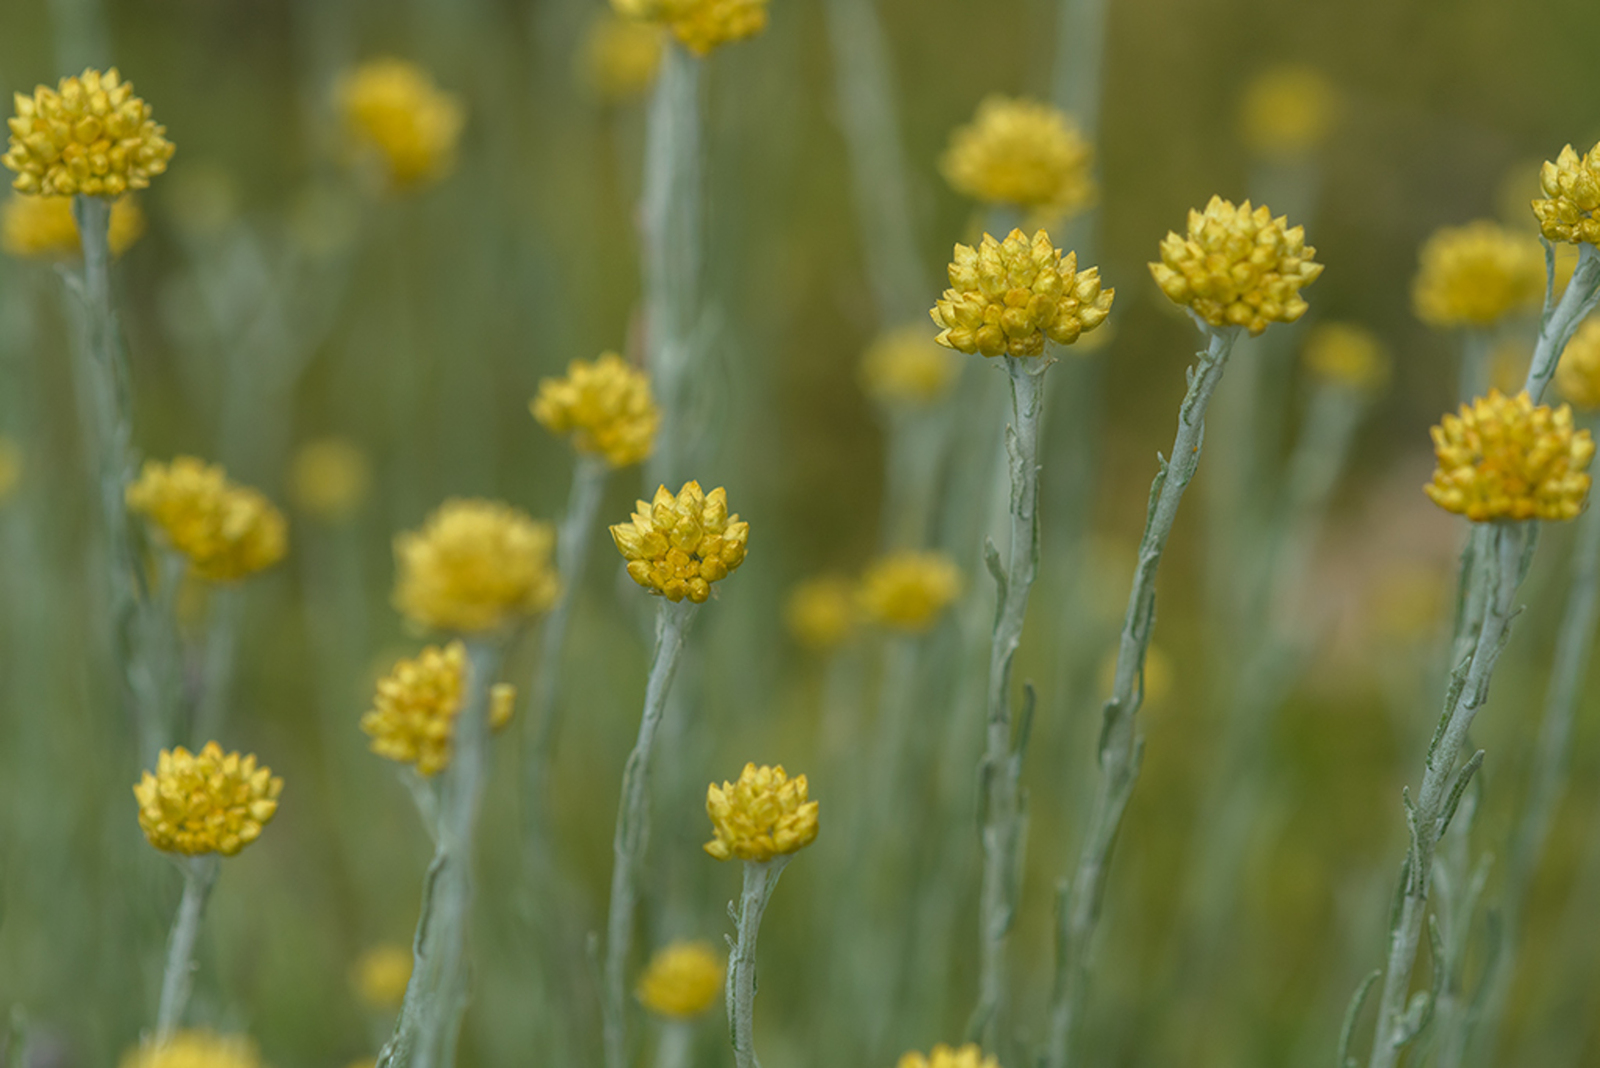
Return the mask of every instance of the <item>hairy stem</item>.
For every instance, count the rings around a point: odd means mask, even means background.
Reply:
[[[737,1068],[760,1068],[753,1046],[753,1010],[757,988],[756,955],[757,938],[762,917],[783,870],[791,859],[790,855],[780,855],[769,862],[744,862],[742,894],[736,916],[737,932],[732,944],[726,983],[728,1019]]]
[[[170,1039],[181,1022],[191,987],[194,951],[206,902],[218,874],[219,858],[210,854],[184,858],[180,863],[185,878],[178,912],[170,933],[157,1015],[156,1046],[163,1045]]]
[[[1563,351],[1578,326],[1600,300],[1600,251],[1593,245],[1585,243],[1579,246],[1579,259],[1571,279],[1559,299],[1553,303],[1548,296],[1526,381],[1524,387],[1535,403],[1539,403],[1553,377]],[[1547,246],[1548,293],[1553,293],[1554,261],[1553,251]]]

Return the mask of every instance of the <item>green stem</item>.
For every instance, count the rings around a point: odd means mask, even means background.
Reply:
[[[206,902],[218,874],[219,858],[213,854],[185,857],[179,862],[185,880],[179,907],[169,938],[156,1023],[156,1046],[163,1045],[170,1039],[181,1022],[191,987],[194,951]]]
[[[1600,251],[1593,245],[1585,243],[1579,246],[1579,258],[1572,277],[1558,301],[1551,305],[1554,273],[1554,252],[1547,244],[1547,300],[1524,388],[1536,404],[1540,402],[1552,379],[1564,349],[1579,325],[1600,300]]]
[[[753,1010],[757,988],[756,955],[757,938],[762,917],[783,870],[791,859],[791,855],[780,855],[769,862],[744,862],[742,893],[736,917],[737,933],[728,965],[727,984],[727,1012],[737,1068],[760,1068],[753,1046]]]

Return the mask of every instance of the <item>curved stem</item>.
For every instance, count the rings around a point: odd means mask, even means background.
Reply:
[[[158,1008],[155,1045],[161,1046],[170,1039],[180,1023],[191,987],[194,951],[206,901],[218,875],[219,859],[215,854],[184,858],[180,863],[184,876],[184,884],[178,912],[170,934]]]
[[[727,979],[727,1008],[736,1068],[759,1068],[753,1045],[753,1019],[754,1001],[757,990],[756,953],[757,938],[762,917],[783,870],[791,859],[791,855],[782,855],[764,863],[744,862],[741,899],[736,917],[737,931],[729,961]]]
[[[1563,351],[1578,326],[1600,300],[1600,251],[1588,243],[1579,246],[1579,259],[1571,279],[1559,299],[1551,306],[1548,296],[1526,381],[1524,387],[1535,403],[1539,403],[1553,377]],[[1553,291],[1554,252],[1547,244],[1547,271],[1550,282],[1547,292]]]

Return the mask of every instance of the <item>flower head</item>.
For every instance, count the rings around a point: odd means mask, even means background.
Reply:
[[[290,495],[295,505],[309,515],[330,522],[347,518],[359,508],[369,494],[371,479],[370,464],[365,454],[351,441],[335,436],[306,442],[294,455],[290,473]]]
[[[721,992],[725,968],[722,958],[711,945],[700,941],[677,941],[664,947],[653,954],[637,986],[636,996],[645,1007],[658,1015],[687,1020],[700,1014],[713,1004]]]
[[[202,1031],[178,1031],[161,1044],[143,1045],[128,1052],[122,1059],[120,1068],[262,1068],[262,1061],[254,1043],[246,1037],[236,1035],[224,1036]]]
[[[444,648],[428,646],[414,659],[401,659],[377,685],[373,708],[364,714],[360,722],[361,729],[371,737],[371,751],[390,760],[414,765],[422,776],[431,776],[448,765],[455,720],[464,702],[466,655],[465,646],[457,640]]]
[[[959,360],[930,336],[925,325],[911,325],[880,335],[863,354],[858,376],[866,393],[879,403],[890,406],[923,407],[939,401],[949,390],[960,370]]]
[[[673,34],[680,43],[695,55],[703,57],[719,46],[756,35],[765,28],[768,16],[766,0],[612,0],[613,9],[626,16],[658,22]]]
[[[477,499],[451,499],[429,516],[421,529],[397,535],[394,545],[398,571],[394,600],[396,607],[413,622],[434,628],[472,632],[493,629],[518,618],[546,611],[555,601],[561,584],[551,562],[555,537],[553,528],[502,502]]]
[[[1570,407],[1534,406],[1526,391],[1510,398],[1492,389],[1488,395],[1461,406],[1459,416],[1446,415],[1431,431],[1438,463],[1425,492],[1438,506],[1478,522],[1502,520],[1569,520],[1581,513],[1591,480],[1586,471],[1596,448],[1587,430],[1574,430]]]
[[[352,984],[361,1000],[374,1009],[391,1010],[399,1007],[403,1000],[413,967],[413,952],[408,948],[400,945],[386,944],[371,948],[358,959],[351,973]]]
[[[791,854],[812,843],[818,832],[818,802],[807,800],[807,780],[803,774],[789,780],[782,766],[770,767],[747,763],[737,782],[724,782],[720,788],[713,783],[708,787],[707,812],[713,824],[715,838],[704,846],[705,851],[718,860],[738,859],[765,863],[777,856]]]
[[[23,465],[21,449],[10,439],[0,434],[0,504],[4,504],[12,494],[21,480]]]
[[[1213,327],[1243,326],[1254,336],[1262,333],[1270,322],[1294,322],[1308,309],[1298,291],[1318,278],[1324,266],[1314,261],[1315,249],[1305,245],[1303,227],[1288,227],[1286,217],[1273,218],[1267,206],[1252,209],[1249,200],[1239,206],[1214,195],[1203,211],[1190,210],[1186,235],[1170,232],[1160,245],[1161,262],[1148,265],[1159,287],[1172,302],[1188,307]]]
[[[900,552],[885,556],[872,563],[863,575],[857,597],[863,615],[879,625],[894,630],[913,633],[927,631],[960,593],[961,575],[953,560],[945,554],[936,552]]]
[[[930,1053],[925,1055],[917,1051],[906,1052],[900,1059],[896,1068],[999,1068],[996,1057],[983,1055],[979,1046],[970,1043],[956,1049],[943,1044],[936,1045]]]
[[[802,582],[792,591],[785,605],[784,616],[789,632],[801,646],[814,650],[825,650],[837,646],[849,636],[856,624],[855,585],[847,579],[837,576],[823,576]]]
[[[1240,121],[1242,137],[1249,148],[1263,156],[1285,158],[1301,156],[1315,149],[1323,142],[1337,114],[1337,93],[1323,74],[1308,66],[1286,65],[1265,70],[1248,85],[1241,104]]]
[[[1590,317],[1580,324],[1561,356],[1556,372],[1555,381],[1562,395],[1576,407],[1591,411],[1600,410],[1600,318]]]
[[[726,492],[720,487],[704,494],[698,482],[690,481],[675,496],[662,485],[651,502],[638,501],[631,522],[609,527],[615,543],[627,562],[627,573],[640,585],[677,603],[686,597],[695,604],[703,603],[709,598],[711,584],[724,578],[745,560],[749,525],[727,511]]]
[[[660,65],[664,43],[663,31],[659,25],[623,17],[613,11],[601,14],[591,24],[582,51],[580,73],[586,85],[601,99],[608,102],[620,102],[643,94],[653,83]]]
[[[595,361],[573,360],[568,367],[566,377],[541,379],[538,393],[529,408],[538,422],[556,435],[571,434],[574,446],[582,452],[603,456],[611,466],[619,468],[638,463],[650,455],[661,417],[652,395],[647,374],[631,366],[614,352],[605,352]]]
[[[236,581],[278,562],[285,554],[287,542],[286,523],[280,511],[257,490],[230,482],[220,465],[209,465],[194,457],[178,456],[168,464],[147,460],[138,479],[126,489],[127,506],[155,524],[171,547],[185,556],[194,575],[215,582]]]
[[[230,857],[255,840],[276,812],[283,782],[264,766],[258,767],[255,755],[225,754],[216,742],[209,742],[195,755],[182,746],[159,752],[157,773],[146,772],[133,790],[139,805],[138,821],[151,845],[162,851],[190,855],[217,852]]]
[[[1014,205],[1039,210],[1055,218],[1086,208],[1096,196],[1092,172],[1093,148],[1069,117],[1054,106],[1033,100],[991,95],[981,102],[972,122],[955,130],[940,163],[941,172],[954,190],[985,203]]]
[[[1390,373],[1389,357],[1379,339],[1365,328],[1349,323],[1322,323],[1309,332],[1303,352],[1302,361],[1307,372],[1321,382],[1350,389],[1362,394],[1377,394],[1387,384]]]
[[[39,84],[31,96],[15,93],[16,115],[8,121],[10,132],[9,150],[0,160],[17,175],[12,186],[24,194],[52,196],[88,195],[117,197],[130,190],[147,188],[151,177],[165,172],[175,146],[165,138],[166,128],[153,122],[150,108],[113,67],[103,73],[90,68],[81,75],[62,78],[55,90]]]
[[[1482,219],[1464,226],[1441,228],[1429,237],[1419,253],[1419,269],[1413,284],[1413,302],[1417,317],[1435,328],[1490,325],[1512,312],[1536,308],[1544,293],[1546,274],[1544,255],[1537,238]]]
[[[940,345],[970,354],[1025,357],[1041,356],[1047,339],[1059,345],[1069,345],[1105,321],[1114,297],[1114,289],[1102,289],[1098,267],[1079,271],[1075,253],[1062,254],[1042,229],[1030,239],[1015,229],[1000,243],[986,233],[978,248],[957,244],[948,271],[950,286],[929,314],[941,329],[936,339]]]
[[[377,158],[392,190],[405,191],[427,185],[444,177],[453,166],[455,149],[466,114],[457,96],[439,90],[427,70],[399,58],[379,58],[365,62],[339,79],[336,94],[349,142],[357,154]]]
[[[13,256],[63,259],[81,256],[81,240],[71,206],[71,198],[58,196],[31,196],[13,193],[0,212],[0,247]],[[133,199],[124,197],[114,201],[110,212],[109,247],[113,255],[120,255],[142,235],[146,226],[144,214]]]
[[[1545,237],[1552,242],[1600,244],[1600,218],[1595,214],[1600,207],[1600,144],[1580,158],[1570,144],[1565,146],[1554,162],[1545,161],[1541,169],[1540,181],[1543,197],[1532,201],[1532,207]]]

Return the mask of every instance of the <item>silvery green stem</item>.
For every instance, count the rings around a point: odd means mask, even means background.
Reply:
[[[1408,791],[1405,800],[1410,841],[1397,898],[1369,1068],[1394,1068],[1402,1050],[1429,1020],[1434,996],[1423,993],[1408,1007],[1410,981],[1425,922],[1435,853],[1465,788],[1481,762],[1481,753],[1458,768],[1468,732],[1478,709],[1485,703],[1492,674],[1510,631],[1515,596],[1530,558],[1537,527],[1531,523],[1499,523],[1492,526],[1480,571],[1487,590],[1484,615],[1470,659],[1454,669],[1441,720],[1427,754],[1422,782],[1414,803]]]
[[[655,1060],[655,1068],[691,1068],[694,1041],[694,1029],[692,1023],[686,1020],[670,1019],[662,1022]]]
[[[1579,245],[1579,258],[1572,277],[1559,299],[1552,304],[1554,281],[1554,249],[1546,242],[1547,280],[1546,307],[1541,317],[1540,328],[1524,388],[1535,403],[1539,403],[1553,377],[1563,351],[1578,326],[1600,300],[1600,250],[1588,243]]]
[[[1102,74],[1107,0],[1061,0],[1057,23],[1056,49],[1053,74],[1052,98],[1056,106],[1076,117],[1086,139],[1091,143],[1097,141],[1103,80]]]
[[[768,862],[744,862],[741,899],[734,918],[737,926],[736,938],[732,940],[726,983],[727,1009],[736,1068],[760,1068],[753,1047],[753,1010],[757,989],[756,956],[757,938],[762,917],[783,870],[791,859],[791,855],[781,855]]]
[[[58,66],[63,72],[78,72],[88,66],[103,65],[109,62],[110,54],[106,21],[100,0],[49,0],[50,25],[55,39],[55,53]]]
[[[647,847],[649,831],[648,775],[651,755],[672,680],[694,611],[692,603],[662,600],[658,605],[655,646],[637,740],[624,768],[614,840],[614,863],[611,885],[603,981],[602,1010],[606,1068],[625,1068],[627,1063],[626,1040],[626,971],[631,951],[638,894],[638,875]]]
[[[1491,335],[1483,328],[1467,328],[1460,333],[1461,357],[1458,390],[1460,403],[1469,403],[1475,398],[1486,395],[1491,383]]]
[[[1162,460],[1151,488],[1147,517],[1118,649],[1112,695],[1105,704],[1099,750],[1100,776],[1077,866],[1058,912],[1058,968],[1046,1054],[1047,1068],[1062,1068],[1070,1062],[1073,1041],[1086,1003],[1092,943],[1100,917],[1106,878],[1118,829],[1137,778],[1142,751],[1135,718],[1143,698],[1143,668],[1155,617],[1155,578],[1185,490],[1198,468],[1207,406],[1222,376],[1239,328],[1215,328],[1196,320],[1208,345],[1187,373],[1188,389],[1179,411],[1178,428],[1169,458]]]
[[[170,933],[157,1016],[155,1043],[158,1047],[167,1042],[180,1024],[189,995],[194,964],[194,950],[206,901],[218,875],[219,859],[213,854],[182,858],[180,865],[185,879],[178,912]]]
[[[1009,515],[1010,535],[1009,556],[1003,568],[992,541],[985,544],[986,561],[997,586],[997,602],[989,665],[984,756],[980,763],[980,838],[984,852],[979,905],[979,998],[968,1026],[968,1035],[990,1047],[1006,1002],[1006,946],[1017,898],[1023,816],[1019,794],[1020,769],[1031,716],[1031,697],[1024,707],[1019,731],[1014,731],[1010,691],[1011,669],[1021,636],[1038,561],[1038,455],[1043,404],[1043,380],[1050,358],[1003,357],[1011,382],[1012,420],[1005,437],[1011,485]]]

